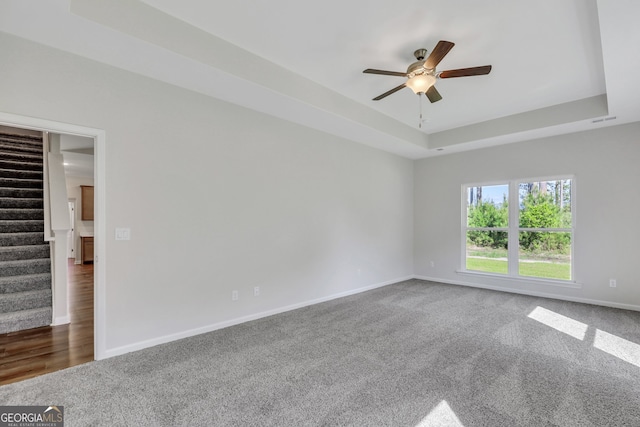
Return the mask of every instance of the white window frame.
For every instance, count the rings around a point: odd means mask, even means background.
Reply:
[[[463,184],[461,194],[461,250],[460,273],[482,276],[492,276],[502,278],[515,279],[530,282],[539,282],[563,286],[576,283],[574,255],[575,234],[576,228],[576,180],[574,175],[561,175],[540,177]],[[467,224],[467,213],[468,189],[474,187],[494,186],[496,185],[508,185],[509,191],[508,197],[509,209],[508,227],[484,228],[471,227],[473,230],[494,231],[506,231],[508,235],[508,247],[507,251],[508,267],[507,274],[485,272],[466,269],[466,239],[469,228]],[[523,183],[556,181],[560,180],[571,180],[570,200],[571,208],[571,228],[519,228],[519,185]],[[570,272],[571,276],[570,280],[560,279],[554,279],[531,276],[524,276],[519,274],[519,235],[520,231],[545,232],[571,232],[571,255]]]

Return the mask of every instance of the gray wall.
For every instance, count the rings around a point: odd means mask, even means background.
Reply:
[[[414,275],[452,282],[640,307],[640,287],[634,269],[639,253],[640,234],[635,225],[640,206],[637,188],[640,178],[638,139],[640,125],[635,124],[421,160],[414,162],[278,119],[4,34],[0,38],[1,64],[0,111],[105,130],[106,225],[105,344],[109,356],[239,320],[410,277]],[[571,174],[576,175],[577,225],[574,254],[576,279],[583,285],[579,290],[532,283],[482,279],[459,275],[461,187],[464,183]],[[131,241],[114,241],[116,227],[131,227]],[[231,302],[231,290],[240,290],[240,301]],[[261,297],[252,297],[254,285],[262,288]],[[608,288],[610,277],[618,279],[618,288]]]
[[[106,259],[106,352],[115,354],[243,318],[410,277],[413,271],[413,162],[408,160],[278,119],[4,34],[0,38],[2,78],[0,82],[0,111],[106,130]],[[131,227],[131,241],[114,241],[115,227]],[[240,301],[231,302],[231,290],[239,290]],[[261,286],[261,297],[253,297],[253,286]]]
[[[640,258],[640,229],[637,224],[640,213],[640,123],[619,126],[416,161],[415,166],[415,275],[451,282],[493,287],[501,289],[596,302],[612,303],[619,306],[640,309],[640,280],[635,268]],[[582,285],[581,289],[571,289],[533,282],[475,277],[457,272],[461,267],[461,191],[464,184],[569,174],[575,175],[576,226],[573,260],[575,264],[575,280]],[[609,288],[609,278],[617,278],[617,288]]]

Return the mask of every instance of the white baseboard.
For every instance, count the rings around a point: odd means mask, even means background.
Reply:
[[[151,347],[189,337],[217,330],[266,317],[321,303],[340,298],[353,295],[414,278],[414,275],[383,282],[339,293],[320,298],[265,311],[237,318],[231,319],[213,324],[151,339],[111,349],[107,349],[104,353],[104,357],[96,358],[97,360],[104,359]]]
[[[636,311],[640,311],[640,306],[636,305],[619,303],[610,301],[606,301],[560,295],[549,293],[515,289],[469,282],[415,275],[414,278],[417,279],[455,285],[472,287],[518,294],[555,299],[574,302],[617,308]]]
[[[70,322],[70,316],[68,315],[64,316],[62,316],[56,317],[54,318],[52,323],[51,326],[56,326],[60,325],[69,324]]]

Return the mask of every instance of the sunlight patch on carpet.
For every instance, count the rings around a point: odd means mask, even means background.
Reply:
[[[624,361],[640,367],[640,345],[604,331],[597,329],[596,332],[593,346]]]
[[[528,317],[575,338],[583,341],[588,327],[588,325],[539,306],[538,305],[528,316]]]
[[[435,426],[450,427],[464,427],[454,412],[446,401],[447,400],[442,400],[431,412],[418,423],[415,427],[431,427]]]

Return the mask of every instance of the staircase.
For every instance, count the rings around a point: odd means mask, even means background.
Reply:
[[[52,304],[50,246],[44,239],[43,180],[43,156],[42,137],[37,137],[0,133],[0,333],[4,333],[50,325],[52,321]]]

